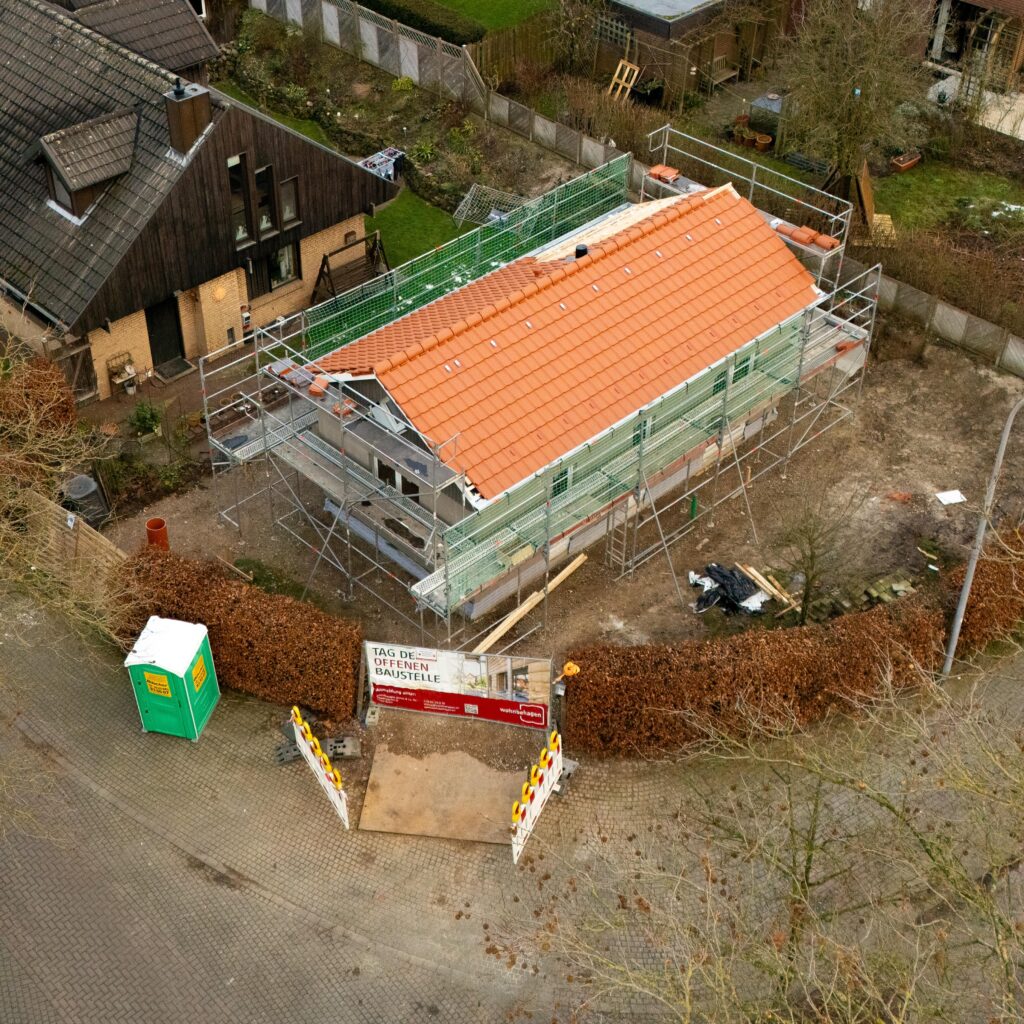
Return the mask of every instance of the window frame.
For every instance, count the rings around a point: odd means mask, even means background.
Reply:
[[[550,497],[553,499],[567,493],[571,482],[571,466],[562,466],[552,476],[550,491]]]
[[[297,239],[277,247],[277,248],[267,256],[269,291],[273,292],[289,285],[301,279],[301,253]],[[279,253],[285,249],[293,249],[293,276],[274,284],[273,267]]]
[[[302,209],[299,191],[299,175],[294,175],[281,181],[278,187],[278,221],[282,231],[302,223]],[[294,218],[285,220],[283,193],[287,186],[292,186],[294,190],[294,202],[295,214]]]
[[[272,164],[267,164],[254,170],[252,179],[254,219],[258,237],[261,242],[272,237],[281,231],[279,206],[276,185],[276,175]],[[270,227],[264,230],[261,217],[262,197],[258,178],[265,172],[269,180],[265,191],[269,213]]]
[[[229,200],[229,219],[232,241],[237,250],[256,244],[257,238],[254,227],[253,205],[249,177],[247,152],[242,152],[227,158],[226,163],[228,174]],[[242,201],[241,209],[246,233],[243,238],[238,237],[236,222],[237,211],[235,207],[236,192],[232,183],[232,170],[239,168],[240,187],[238,191]]]

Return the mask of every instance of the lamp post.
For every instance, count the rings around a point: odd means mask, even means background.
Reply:
[[[958,640],[976,568],[981,552],[989,520],[995,501],[995,494],[1002,465],[1011,430],[1017,414],[1024,406],[1024,397],[1017,401],[1008,414],[1002,432],[986,494],[981,516],[970,555],[953,622],[942,673],[943,678],[948,676],[953,664]]]

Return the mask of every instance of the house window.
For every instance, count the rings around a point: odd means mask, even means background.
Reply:
[[[569,468],[565,467],[557,472],[553,478],[551,488],[551,494],[552,498],[557,497],[567,492],[569,484]]]
[[[256,200],[257,222],[260,237],[263,238],[278,231],[278,223],[274,191],[273,170],[269,165],[256,170],[254,177]]]
[[[299,264],[297,243],[293,243],[280,247],[269,259],[270,271],[270,286],[272,290],[297,279],[299,275]]]
[[[376,474],[377,478],[387,485],[393,488],[397,488],[397,475],[394,468],[386,463],[376,460]]]
[[[715,378],[712,390],[712,395],[717,395],[722,393],[726,388],[727,370],[723,369]]]
[[[241,154],[228,158],[227,163],[231,202],[231,222],[234,241],[237,248],[254,240],[251,226],[248,195],[248,187],[245,155]]]
[[[205,19],[207,15],[205,0],[190,0],[191,5],[198,17]]]
[[[247,278],[249,299],[256,298],[300,278],[301,272],[297,242],[283,246],[265,258],[250,258],[247,262]]]
[[[350,245],[355,243],[357,239],[357,235],[355,231],[350,231],[345,233],[344,240],[344,245]]]
[[[401,493],[418,504],[420,500],[420,489],[417,483],[413,480],[407,479],[404,475],[401,478]]]
[[[634,425],[632,440],[632,446],[637,447],[650,436],[651,421],[645,418],[637,421]]]
[[[284,227],[296,223],[300,220],[297,178],[293,177],[282,182],[280,186],[280,200],[281,222]]]
[[[740,381],[750,373],[751,367],[751,355],[748,354],[743,357],[736,360],[733,371],[733,383]]]

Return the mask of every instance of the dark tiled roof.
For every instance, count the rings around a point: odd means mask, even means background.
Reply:
[[[173,75],[88,30],[43,0],[2,0],[0,10],[0,277],[53,317],[72,326],[183,172],[183,161],[171,152],[163,96],[173,85]],[[39,158],[41,138],[94,119],[128,110],[137,111],[139,119],[130,168],[112,183],[79,225],[49,204],[44,168]]]
[[[138,114],[131,110],[101,116],[71,127],[54,132],[42,138],[42,149],[71,192],[107,181],[128,171],[131,165],[138,122]]]
[[[218,55],[218,47],[187,0],[100,0],[77,10],[75,16],[84,25],[168,69],[179,71],[212,59]]]

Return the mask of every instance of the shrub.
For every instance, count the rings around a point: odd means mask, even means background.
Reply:
[[[337,618],[294,598],[267,593],[239,579],[228,579],[215,563],[189,559],[147,547],[125,563],[122,570],[127,576],[121,587],[135,596],[122,613],[126,635],[137,636],[151,614],[205,624],[219,677],[226,686],[279,704],[298,704],[337,720],[348,720],[353,714],[362,635],[360,625]]]
[[[934,667],[943,636],[943,614],[912,598],[900,603],[846,616],[827,624],[768,631],[754,630],[724,639],[632,647],[597,646],[571,651],[569,656],[582,670],[569,684],[565,735],[572,748],[598,754],[635,755],[676,749],[701,736],[701,721],[723,730],[741,732],[754,716],[792,716],[804,723],[820,719],[832,709],[847,707],[850,699],[871,696],[888,672],[896,686],[914,683],[919,667]]]
[[[162,416],[159,409],[147,400],[143,399],[138,402],[127,419],[128,425],[133,434],[139,436],[153,433],[161,424]]]
[[[401,76],[393,80],[391,86],[393,92],[411,92],[415,89],[415,84],[412,78],[408,76]]]
[[[1017,630],[1024,619],[1024,527],[1013,530],[1003,530],[989,542],[977,566],[958,642],[958,652],[962,655],[983,651],[993,641],[1006,639]],[[960,568],[949,579],[958,593],[964,579],[965,569]]]
[[[485,35],[485,29],[481,24],[431,0],[364,0],[363,5],[410,27],[459,45],[478,41]]]

